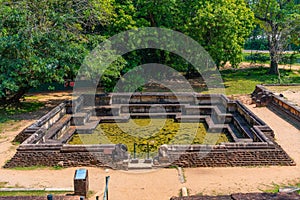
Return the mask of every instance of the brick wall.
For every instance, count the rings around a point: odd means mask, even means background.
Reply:
[[[266,143],[239,144],[227,144],[212,146],[196,145],[192,145],[190,149],[187,145],[185,153],[177,151],[176,147],[168,146],[167,157],[170,165],[174,165],[184,167],[222,167],[245,166],[257,166],[270,165],[291,166],[295,165],[294,161],[277,145],[270,145]],[[184,148],[183,146],[180,148]]]
[[[56,166],[61,165],[64,167],[89,166],[108,167],[112,168],[116,168],[117,162],[127,158],[127,151],[122,155],[116,151],[116,145],[79,145],[75,146],[73,145],[51,144],[45,144],[41,145],[20,145],[12,159],[5,164],[4,168],[24,167],[35,166]]]

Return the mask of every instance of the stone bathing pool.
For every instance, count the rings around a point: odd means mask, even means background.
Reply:
[[[68,143],[73,145],[84,144],[117,144],[121,143],[126,145],[130,154],[133,155],[134,151],[134,142],[136,145],[136,153],[141,155],[137,157],[145,157],[148,150],[153,156],[158,152],[158,148],[162,145],[167,144],[180,144],[184,145],[193,144],[206,144],[211,145],[229,142],[233,142],[232,137],[227,133],[208,133],[207,128],[205,123],[189,123],[187,122],[183,123],[177,122],[171,118],[162,119],[160,118],[152,118],[154,119],[146,118],[134,118],[136,119],[131,119],[127,122],[119,123],[100,123],[93,132],[92,134],[74,134]]]
[[[15,155],[4,167],[42,165],[51,166],[62,165],[66,167],[71,166],[92,166],[109,167],[119,169],[128,169],[128,163],[133,161],[132,155],[135,142],[138,146],[137,153],[145,154],[145,144],[149,144],[152,159],[148,160],[154,167],[163,167],[174,165],[185,167],[207,167],[269,165],[296,165],[293,161],[275,141],[273,131],[242,104],[238,101],[230,101],[226,96],[217,94],[206,95],[195,93],[113,93],[109,94],[83,95],[72,102],[64,102],[21,132],[15,140],[21,143]]]

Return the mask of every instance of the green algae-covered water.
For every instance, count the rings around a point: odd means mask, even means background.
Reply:
[[[147,143],[149,143],[150,152],[157,152],[159,146],[166,144],[219,144],[223,142],[231,142],[225,133],[207,133],[204,123],[178,123],[173,120],[175,119],[132,119],[127,123],[100,123],[93,134],[75,134],[69,142],[69,144],[116,144],[121,143],[127,145],[128,151],[132,153],[134,148],[134,143],[137,143],[136,152],[138,153],[147,151]]]

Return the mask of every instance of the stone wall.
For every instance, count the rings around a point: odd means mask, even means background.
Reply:
[[[120,144],[106,145],[67,145],[52,137],[59,133],[57,125],[63,121],[61,128],[69,127],[71,119],[71,114],[82,107],[91,106],[95,101],[98,106],[97,110],[101,105],[104,110],[100,110],[101,114],[105,113],[107,108],[113,108],[108,112],[113,112],[115,106],[119,112],[121,105],[111,105],[111,103],[129,103],[130,105],[123,105],[122,111],[134,114],[132,109],[138,109],[145,104],[144,111],[137,110],[138,113],[149,112],[149,104],[159,104],[170,112],[188,113],[192,118],[195,114],[212,115],[217,121],[220,120],[230,123],[233,117],[237,117],[235,123],[248,129],[243,131],[249,136],[241,144],[242,139],[235,143],[226,143],[219,145],[162,145],[159,150],[158,160],[162,166],[175,165],[186,167],[214,167],[237,166],[262,165],[296,165],[274,140],[274,133],[267,125],[242,104],[238,101],[230,101],[223,95],[202,95],[194,93],[182,93],[175,95],[171,93],[162,93],[158,94],[152,93],[137,93],[133,96],[126,94],[118,94],[88,95],[84,95],[80,97],[72,104],[72,102],[66,102],[59,105],[27,128],[18,136],[18,141],[23,142],[18,148],[16,154],[4,167],[8,168],[20,166],[24,167],[37,165],[52,166],[62,165],[66,167],[75,166],[96,166],[116,168],[120,169],[124,168],[122,161],[128,159],[127,148]],[[48,135],[53,132],[48,139],[43,140],[46,131]],[[227,124],[220,124],[219,129],[225,129]],[[206,121],[207,124],[214,124],[211,117],[210,122]],[[159,105],[157,109],[157,112],[161,111]],[[184,108],[181,111],[181,103]],[[196,113],[192,113],[193,109]]]
[[[39,130],[40,129],[46,130],[59,120],[60,118],[66,114],[66,103],[61,103],[50,111],[45,115],[35,122],[26,128],[15,137],[14,142],[18,142],[21,143],[23,142],[33,134]]]
[[[300,121],[300,107],[290,102],[282,97],[279,96],[274,94],[270,91],[266,89],[263,85],[257,85],[255,90],[252,94],[252,102],[256,104],[256,106],[266,106],[270,108],[270,109],[274,109],[279,112],[281,112],[285,115],[299,123]],[[271,86],[275,86],[277,85],[273,85]]]
[[[286,101],[286,100],[282,98],[277,96],[273,96],[272,102],[272,106],[276,106],[281,108],[284,112],[290,115],[291,117],[300,122],[300,107],[291,103]]]
[[[257,107],[262,107],[267,105],[272,101],[272,97],[274,94],[266,89],[263,85],[256,85],[256,87],[252,94],[251,93],[252,102],[254,105],[255,103]]]
[[[61,166],[65,167],[88,166],[108,167],[113,168],[121,168],[117,166],[118,162],[128,158],[127,152],[120,152],[118,149],[118,145],[73,145],[51,144],[41,144],[37,145],[20,145],[12,159],[5,164],[4,168],[22,167],[37,166]]]
[[[185,148],[182,144],[180,148],[173,145],[169,145],[164,157],[162,155],[158,158],[165,162],[169,165],[174,165],[184,167],[222,167],[245,166],[258,166],[271,165],[288,166],[292,166],[296,164],[281,148],[276,145],[270,145],[266,143],[251,143],[247,144],[243,143],[235,143],[231,144],[226,144],[212,146],[198,145],[187,146]],[[186,148],[185,152],[181,151]]]

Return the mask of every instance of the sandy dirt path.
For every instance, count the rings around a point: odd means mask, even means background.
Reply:
[[[177,196],[179,193],[180,185],[176,169],[165,169],[146,171],[138,172],[140,171],[119,171],[109,170],[107,173],[104,169],[96,168],[87,168],[89,172],[89,178],[90,190],[96,192],[95,196],[97,195],[102,197],[105,183],[105,177],[110,175],[109,188],[109,199],[135,200],[139,200],[168,199],[172,196]],[[66,168],[68,169],[56,170],[51,170],[47,169],[39,170],[14,170],[0,169],[0,182],[7,182],[6,187],[45,188],[73,188],[73,179],[74,173],[77,168]]]
[[[290,167],[283,166],[281,167],[274,166],[270,167],[245,167],[223,168],[201,168],[185,169],[185,174],[187,178],[187,182],[184,185],[189,188],[192,194],[197,194],[201,193],[206,194],[227,194],[239,192],[258,192],[270,188],[273,183],[280,184],[288,184],[296,181],[300,182],[300,130],[299,130],[282,119],[266,108],[255,108],[253,104],[247,107],[251,110],[269,125],[274,130],[275,134],[276,140],[282,147],[295,161],[297,165]]]
[[[8,127],[3,130],[4,133],[5,131],[5,135],[1,133],[0,146],[0,162],[1,166],[3,166],[5,162],[11,158],[15,153],[16,151],[17,145],[13,145],[12,142],[17,134],[18,134],[18,132],[22,130],[35,121],[33,120],[20,120],[22,121],[14,122],[11,127]]]

